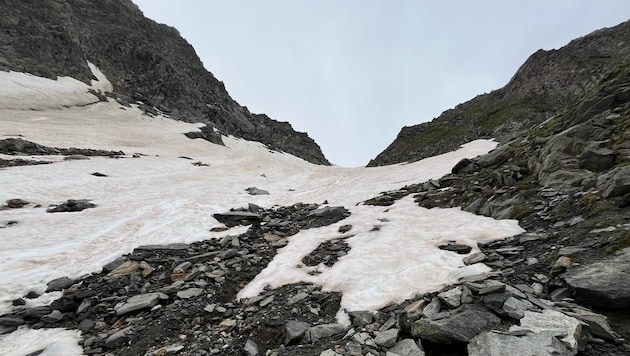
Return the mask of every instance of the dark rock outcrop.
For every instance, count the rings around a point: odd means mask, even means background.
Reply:
[[[529,57],[506,86],[487,94],[480,95],[443,113],[430,122],[408,127],[403,127],[395,140],[367,166],[379,166],[417,160],[454,150],[462,144],[476,139],[492,137],[504,141],[519,137],[519,132],[529,129],[567,108],[572,108],[585,93],[594,87],[606,73],[627,62],[630,55],[630,22],[624,22],[616,27],[602,29],[572,41],[558,50],[540,50]],[[603,94],[577,105],[576,122],[613,107],[616,101],[628,99],[628,89],[612,94]]]
[[[86,60],[95,64],[113,84],[115,94],[109,94],[122,104],[137,102],[149,114],[158,113],[153,107],[176,119],[191,122],[202,122],[216,128],[223,134],[261,142],[272,149],[289,153],[316,164],[329,164],[316,143],[304,133],[294,131],[289,123],[275,121],[264,115],[253,114],[230,98],[223,83],[206,70],[191,45],[184,40],[176,29],[150,20],[129,0],[67,0],[25,1],[9,0],[0,3],[0,10],[4,15],[0,22],[0,70],[25,72],[53,79],[59,76],[70,76],[88,84],[93,77]],[[218,139],[202,129],[201,136],[217,143]]]

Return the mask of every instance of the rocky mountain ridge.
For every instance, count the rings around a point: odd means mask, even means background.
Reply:
[[[35,75],[54,79],[58,76],[69,76],[87,83],[93,78],[86,61],[94,63],[113,84],[115,94],[110,94],[122,103],[141,102],[148,113],[155,112],[152,106],[178,120],[207,123],[211,132],[215,128],[223,134],[260,142],[272,149],[289,153],[316,164],[329,164],[318,145],[306,134],[294,131],[289,123],[275,121],[262,114],[253,114],[230,97],[222,83],[206,70],[191,45],[184,40],[176,29],[147,19],[131,0],[111,0],[17,1],[11,0],[0,3],[0,9],[4,15],[0,21],[0,70],[27,72]]]
[[[630,22],[625,22],[614,27],[597,30],[590,34],[574,40],[558,50],[540,50],[531,55],[525,63],[521,66],[507,85],[500,89],[480,95],[445,112],[430,122],[408,127],[403,127],[395,140],[382,152],[367,165],[377,166],[414,161],[453,150],[463,143],[480,138],[495,138],[502,142],[519,136],[534,126],[576,104],[587,91],[595,86],[605,74],[630,60]]]

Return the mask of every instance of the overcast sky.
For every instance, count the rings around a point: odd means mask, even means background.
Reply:
[[[499,88],[506,84],[522,63],[536,50],[560,48],[571,40],[603,27],[611,27],[630,18],[630,0],[580,0],[480,1],[362,0],[223,0],[134,0],[147,17],[174,27],[192,44],[207,69],[223,82],[232,97],[255,113],[264,113],[276,120],[290,122],[297,131],[305,131],[320,145],[327,158],[335,164],[343,166],[363,166],[389,145],[402,127],[429,121],[444,111],[479,94]]]

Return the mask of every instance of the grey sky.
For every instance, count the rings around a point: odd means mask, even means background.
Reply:
[[[329,160],[341,166],[362,166],[388,146],[402,127],[429,121],[444,111],[479,94],[499,88],[506,84],[521,64],[537,49],[554,49],[602,27],[611,27],[630,18],[630,0],[577,1],[573,0],[493,1],[347,0],[343,1],[323,0],[224,0],[133,0],[149,18],[175,27],[194,47],[207,69],[223,82],[232,97],[255,113],[264,113],[279,121],[289,121],[297,131],[306,131],[318,143]]]

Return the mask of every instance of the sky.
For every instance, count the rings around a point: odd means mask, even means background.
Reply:
[[[307,132],[321,147],[323,152],[332,163],[343,166],[362,166],[381,152],[393,141],[401,128],[432,120],[442,112],[476,96],[504,86],[524,61],[538,49],[556,49],[576,38],[603,27],[610,27],[630,19],[630,0],[535,0],[524,2],[496,0],[473,1],[367,0],[266,0],[226,0],[134,0],[147,17],[174,27],[194,48],[208,70],[224,83],[231,96],[254,113],[265,113],[277,121],[289,121],[297,131]]]

